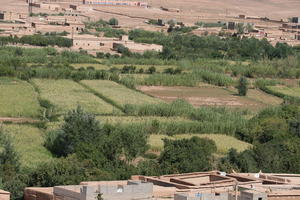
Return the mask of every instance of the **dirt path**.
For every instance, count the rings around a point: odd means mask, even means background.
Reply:
[[[38,120],[30,118],[22,118],[6,117],[0,117],[0,122],[6,122],[21,123],[27,123],[25,122],[31,123],[35,123],[41,121],[39,120]]]
[[[116,12],[108,11],[97,9],[93,9],[94,11],[101,12],[109,14],[117,15],[122,16],[128,17],[129,18],[138,19],[151,20],[151,18],[138,16],[134,16],[126,14]]]

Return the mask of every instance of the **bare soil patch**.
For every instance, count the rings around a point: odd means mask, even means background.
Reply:
[[[221,106],[237,108],[241,107],[244,108],[249,108],[260,109],[266,106],[265,104],[261,102],[251,98],[238,96],[235,92],[230,91],[223,88],[215,87],[174,87],[152,86],[140,86],[139,89],[144,92],[150,95],[154,96],[163,100],[167,102],[171,102],[177,99],[183,99],[187,101],[196,107],[205,106]]]

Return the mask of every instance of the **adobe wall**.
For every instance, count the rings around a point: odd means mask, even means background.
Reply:
[[[153,184],[151,183],[144,183],[133,181],[128,181],[128,185],[109,185],[87,186],[83,186],[82,193],[83,200],[95,200],[95,199],[99,193],[102,194],[102,198],[105,200],[134,200],[132,199],[139,200],[148,200],[152,199],[153,188]]]
[[[126,185],[113,185],[109,184],[97,185],[87,185],[65,186],[60,186],[54,187],[54,200],[95,200],[100,193],[101,197],[105,200],[134,200],[132,199],[139,200],[148,200],[152,199],[153,187],[153,183],[143,183],[135,181],[128,181]]]
[[[81,24],[75,25],[76,24],[68,26],[58,25],[41,24],[36,24],[32,27],[34,27],[36,32],[38,32],[38,31],[43,33],[47,32],[51,32],[56,31],[61,32],[65,31],[70,33],[74,32],[78,32],[84,29],[84,25],[79,25]]]
[[[29,16],[27,14],[23,13],[18,13],[14,12],[4,11],[3,13],[2,11],[2,15],[1,19],[5,21],[13,21],[21,19],[25,19]]]
[[[0,200],[10,200],[10,193],[6,191],[2,190],[0,190]]]
[[[202,193],[204,194],[199,193],[197,194],[193,194],[193,196],[189,196],[189,194],[175,194],[174,199],[175,200],[204,200],[202,199],[209,200],[229,200],[229,196],[228,193]]]
[[[49,188],[25,188],[24,193],[24,199],[27,200],[54,200],[53,192],[53,188],[51,187]]]
[[[78,39],[74,39],[73,42],[73,47],[71,48],[77,49],[94,50],[99,50],[104,47],[107,48],[111,49],[112,47],[113,41],[100,40],[94,40]]]

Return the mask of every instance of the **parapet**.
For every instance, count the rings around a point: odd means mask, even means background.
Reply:
[[[118,185],[107,184],[103,183],[98,185],[87,185],[65,186],[58,186],[54,187],[54,194],[55,200],[94,200],[100,197],[106,200],[134,200],[132,199],[139,200],[143,200],[152,199],[153,187],[153,183],[146,183],[139,181],[135,181],[129,180],[126,185],[122,184]]]

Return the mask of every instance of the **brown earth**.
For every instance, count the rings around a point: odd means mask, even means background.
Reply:
[[[153,86],[140,86],[138,89],[150,95],[154,96],[163,100],[167,102],[171,102],[177,99],[183,99],[187,101],[196,107],[203,106],[223,106],[235,108],[240,108],[238,107],[246,108],[250,108],[259,109],[265,106],[263,103],[247,97],[242,97],[235,94],[235,93],[222,88],[214,87],[175,87]]]

